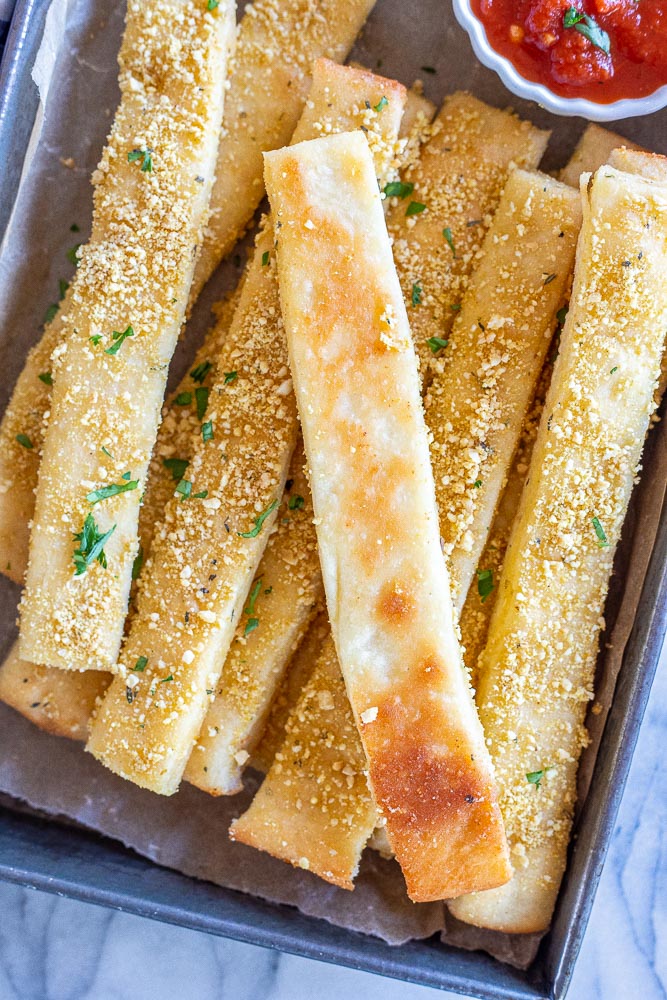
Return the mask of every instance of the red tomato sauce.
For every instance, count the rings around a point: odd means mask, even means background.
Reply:
[[[600,103],[645,96],[667,83],[667,0],[472,0],[473,10],[485,26],[488,39],[493,48],[512,62],[522,76],[532,81],[542,83],[555,93],[567,97],[581,97]]]

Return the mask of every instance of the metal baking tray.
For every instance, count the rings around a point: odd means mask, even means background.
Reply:
[[[335,927],[285,906],[276,905],[164,869],[106,838],[54,820],[41,820],[7,804],[0,806],[0,878],[9,881],[206,932],[428,986],[490,1000],[560,1000],[566,994],[602,870],[667,625],[667,516],[664,511],[648,570],[638,611],[618,680],[613,707],[606,724],[590,792],[576,822],[568,867],[550,932],[543,940],[535,962],[525,973],[504,965],[481,952],[468,952],[443,945],[437,939],[413,941],[396,949],[377,939]],[[0,235],[9,218],[38,98],[30,73],[43,28],[49,0],[18,0],[0,70],[0,162],[3,168],[3,184],[0,190]]]

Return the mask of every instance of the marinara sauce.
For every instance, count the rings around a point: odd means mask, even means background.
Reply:
[[[581,97],[600,103],[645,96],[667,83],[667,0],[472,0],[473,10],[485,26],[488,39],[494,49],[509,59],[526,79],[544,84],[555,93],[567,97]]]

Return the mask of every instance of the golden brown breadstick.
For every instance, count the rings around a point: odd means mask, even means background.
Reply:
[[[597,170],[599,166],[609,161],[609,157],[612,151],[618,147],[626,147],[633,150],[641,149],[636,144],[613,132],[594,123],[589,123],[582,135],[570,159],[559,175],[561,181],[570,185],[578,190],[581,175]]]
[[[111,679],[111,675],[96,671],[78,672],[61,670],[27,663],[19,658],[16,643],[0,668],[0,700],[13,708],[44,731],[76,740],[86,740],[88,721],[98,698],[103,694]]]
[[[506,848],[481,729],[476,718],[454,632],[445,561],[440,550],[437,516],[415,357],[368,146],[357,132],[299,144],[265,156],[265,179],[275,218],[281,302],[309,466],[328,611],[348,692],[369,764],[371,787],[386,821],[389,838],[403,869],[411,898],[424,900],[457,895],[471,885],[500,884],[510,876]]]
[[[514,878],[504,887],[451,902],[452,913],[466,922],[509,932],[541,931],[548,926],[565,865],[575,797],[578,759],[586,740],[584,717],[592,686],[604,605],[614,555],[639,462],[660,373],[664,337],[655,333],[667,329],[667,289],[663,278],[667,259],[667,187],[605,166],[582,182],[584,220],[579,241],[571,302],[519,512],[504,563],[497,601],[479,668],[478,704],[501,789],[501,803],[515,868]]]
[[[538,166],[549,135],[508,112],[494,109],[466,93],[457,93],[447,98],[432,127],[430,140],[421,148],[420,155],[403,173],[387,215],[389,232],[393,239],[394,258],[406,302],[410,304],[410,319],[413,337],[424,376],[434,356],[429,343],[434,337],[447,339],[484,235],[490,223],[512,164],[529,169]]]
[[[476,689],[478,680],[477,669],[478,659],[485,646],[488,630],[498,591],[498,583],[513,523],[517,514],[535,440],[553,368],[553,356],[549,356],[544,366],[532,404],[524,420],[519,441],[483,552],[479,559],[477,579],[469,588],[461,613],[459,622],[465,662],[470,674],[472,686]]]
[[[138,550],[137,525],[142,488],[156,437],[168,366],[185,312],[198,244],[207,215],[222,113],[227,53],[235,34],[233,2],[223,0],[210,13],[183,0],[171,0],[165,8],[132,2],[120,59],[121,103],[97,174],[93,226],[62,315],[66,336],[52,358],[53,392],[40,469],[25,591],[21,607],[20,656],[29,661],[72,669],[112,669],[116,661],[126,615],[133,563]]]
[[[246,9],[240,22],[235,56],[232,61],[216,170],[216,178],[211,197],[211,215],[193,280],[191,302],[195,301],[205,283],[223,258],[228,255],[251,221],[264,195],[262,152],[280,147],[289,143],[302,111],[310,86],[314,62],[321,57],[343,63],[376,0],[255,0]]]
[[[247,811],[234,822],[230,830],[231,839],[259,848],[300,868],[313,871],[322,878],[343,888],[352,889],[362,851],[376,824],[376,809],[369,791],[365,771],[366,763],[340,670],[332,637],[329,633],[296,705],[287,722],[284,737],[266,778]],[[335,712],[339,719],[334,737],[329,728],[329,718]],[[310,846],[308,856],[303,853],[304,841]]]
[[[259,742],[255,748],[249,764],[264,773],[268,771],[285,737],[285,729],[288,719],[295,708],[306,684],[312,673],[324,641],[330,630],[327,614],[324,610],[313,621],[291,659],[278,690],[271,705],[269,714]],[[337,711],[332,724],[338,728],[338,715]]]
[[[556,312],[567,301],[581,216],[580,197],[572,188],[537,172],[511,171],[497,210],[480,249],[477,267],[468,285],[446,346],[436,339],[429,386],[425,400],[427,425],[432,436],[430,449],[440,520],[440,532],[449,566],[454,608],[460,611],[474,577],[520,433],[557,321]]]

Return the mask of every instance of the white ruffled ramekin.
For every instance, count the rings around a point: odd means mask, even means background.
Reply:
[[[592,121],[603,122],[649,114],[667,106],[667,86],[662,86],[653,93],[642,98],[624,99],[606,104],[601,104],[581,98],[568,98],[555,94],[545,86],[525,79],[508,59],[493,49],[487,38],[484,26],[471,9],[470,0],[452,0],[455,17],[469,35],[475,54],[482,64],[496,72],[508,89],[518,96],[534,101],[551,112],[564,116],[581,116]]]

